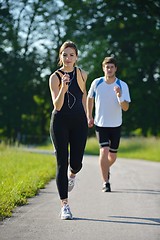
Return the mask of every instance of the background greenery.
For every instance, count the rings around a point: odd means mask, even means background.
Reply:
[[[133,137],[131,138],[121,138],[121,140],[118,153],[118,158],[123,158],[136,159],[147,160],[151,161],[160,162],[160,140],[157,139],[152,137],[152,138],[137,137]],[[96,138],[92,137],[90,138],[88,138],[88,139],[85,151],[86,154],[91,154],[98,155],[99,153],[99,146]]]
[[[160,136],[160,103],[159,99],[160,85],[160,21],[159,17],[160,7],[160,1],[144,0],[122,0],[118,1],[114,0],[57,0],[0,0],[0,97],[0,139],[10,143],[15,142],[16,139],[22,143],[30,144],[43,142],[49,135],[49,127],[50,115],[53,107],[48,86],[48,80],[49,76],[57,67],[57,56],[60,45],[65,41],[69,39],[77,43],[79,50],[79,66],[88,71],[89,75],[87,85],[88,90],[93,79],[102,75],[101,62],[105,56],[114,56],[117,58],[119,65],[117,76],[128,83],[130,90],[132,101],[129,112],[123,114],[124,121],[123,130],[123,135],[128,136],[132,135],[155,136]],[[89,135],[93,135],[93,130],[89,130]]]
[[[155,161],[160,162],[160,141],[159,137],[158,139],[154,137],[124,137],[121,138],[119,149],[118,152],[118,158],[124,158],[139,159],[144,160]],[[99,145],[96,137],[88,137],[87,142],[85,150],[85,154],[94,155],[99,155]],[[53,150],[53,145],[49,142],[45,145],[41,145],[37,147],[38,149],[43,150]]]

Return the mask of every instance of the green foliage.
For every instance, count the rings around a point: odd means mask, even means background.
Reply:
[[[48,39],[46,46],[44,43],[50,30],[47,16],[44,12],[49,12],[49,3],[53,6],[50,16],[59,9],[52,1],[46,0],[35,2],[6,0],[1,3],[0,17],[2,21],[0,25],[1,34],[0,41],[0,50],[1,62],[0,66],[1,70],[0,75],[0,92],[2,104],[0,106],[0,122],[1,138],[7,137],[12,142],[16,141],[17,135],[21,135],[21,140],[25,138],[25,143],[28,143],[27,135],[30,135],[29,142],[36,136],[36,139],[32,140],[40,143],[40,139],[44,140],[48,132],[49,119],[52,106],[48,86],[48,76],[51,64],[50,61],[54,54],[49,53],[48,49],[53,47],[53,43],[48,44],[52,39]],[[40,104],[35,100],[43,98],[43,102]]]
[[[48,80],[49,76],[57,67],[57,60],[58,50],[62,42],[69,39],[77,43],[79,50],[79,66],[85,69],[89,74],[87,84],[87,91],[93,79],[103,75],[101,63],[105,56],[115,56],[118,61],[118,69],[117,76],[128,83],[130,90],[132,102],[129,111],[123,114],[124,130],[124,135],[130,135],[133,130],[141,128],[143,136],[160,136],[160,103],[159,99],[160,83],[160,24],[159,19],[160,5],[159,1],[145,0],[107,1],[76,0],[74,1],[65,0],[55,1],[50,0],[28,1],[3,0],[0,4],[0,55],[1,59],[0,68],[0,94],[1,98],[0,111],[0,135],[1,139],[8,139],[12,142],[16,141],[17,136],[21,136],[20,141],[24,143],[39,143],[45,140],[49,133],[49,126],[50,116],[53,106],[48,85]]]
[[[50,179],[55,177],[55,162],[53,157],[45,155],[33,154],[20,151],[16,149],[7,148],[1,145],[0,150],[1,150],[0,155],[0,166],[1,164],[0,173],[0,218],[11,216],[13,208],[16,206],[22,205],[27,203],[27,198],[31,197],[38,193],[39,188],[44,188],[45,185]]]
[[[159,83],[160,77],[160,65],[159,54],[160,44],[159,40],[160,36],[160,29],[158,13],[160,10],[160,5],[158,1],[133,1],[127,0],[125,1],[82,1],[78,7],[80,9],[75,17],[73,6],[76,2],[69,1],[65,1],[69,6],[69,12],[71,15],[73,28],[76,29],[72,38],[82,46],[82,62],[84,67],[89,70],[90,74],[89,76],[88,87],[94,78],[100,76],[102,72],[100,64],[106,55],[114,55],[118,60],[118,77],[127,82],[129,86],[132,101],[130,110],[124,116],[124,124],[126,127],[126,135],[134,129],[141,128],[143,136],[147,136],[148,128],[153,135],[158,135],[160,128],[159,120],[160,116],[160,108],[159,95],[160,87]],[[68,21],[69,32],[68,30],[67,32],[68,39],[72,28]]]

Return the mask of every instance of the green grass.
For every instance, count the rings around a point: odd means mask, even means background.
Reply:
[[[37,194],[40,188],[44,188],[45,184],[49,182],[49,180],[55,177],[55,161],[53,157],[49,155],[39,155],[41,154],[23,152],[13,148],[8,148],[0,146],[0,217],[1,221],[4,217],[11,217],[13,209],[17,206],[22,205],[27,203],[27,198],[31,197]]]
[[[122,138],[120,144],[119,150],[118,153],[118,157],[125,158],[139,159],[146,160],[155,161],[160,162],[160,139],[153,138],[135,137],[133,138]],[[98,143],[96,138],[89,138],[87,142],[85,153],[87,154],[91,154],[98,155],[99,153],[99,148]]]
[[[131,138],[121,138],[121,140],[118,153],[118,157],[125,158],[139,159],[146,160],[155,161],[160,162],[160,138],[156,138],[152,137],[148,138],[142,137],[133,137]],[[93,138],[88,138],[85,150],[85,154],[98,155],[99,153],[99,146],[96,137],[91,137]],[[40,149],[52,150],[53,148],[51,144],[47,144],[47,145],[37,147]]]
[[[159,140],[155,138],[132,138],[130,139],[122,139],[122,141],[120,145],[119,157],[130,158],[137,159],[141,159],[153,161],[160,162],[160,140]]]

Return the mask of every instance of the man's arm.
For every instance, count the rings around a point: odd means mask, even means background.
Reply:
[[[87,113],[88,125],[90,128],[93,127],[94,123],[94,120],[92,116],[92,113],[94,105],[94,98],[91,98],[87,97],[87,106],[86,104],[87,109]]]
[[[126,101],[122,98],[124,97],[118,97],[118,101],[123,111],[127,111],[129,108],[129,102]]]

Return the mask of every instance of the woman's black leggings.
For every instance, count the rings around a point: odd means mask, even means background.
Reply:
[[[56,153],[57,165],[57,170],[56,181],[60,199],[64,199],[68,198],[68,175],[67,177],[68,169],[68,164],[70,164],[70,169],[72,173],[78,173],[82,167],[82,161],[85,147],[87,138],[87,134],[88,130],[87,121],[85,113],[84,114],[72,116],[68,115],[63,115],[55,113],[52,113],[51,121],[50,126],[50,133],[52,142],[54,145]],[[70,155],[69,157],[68,147],[70,144]]]

